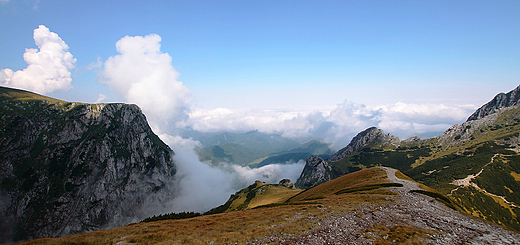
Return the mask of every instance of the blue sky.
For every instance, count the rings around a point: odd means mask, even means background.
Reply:
[[[102,93],[106,98],[103,102],[136,102],[107,82],[98,82],[106,78],[105,62],[111,57],[117,56],[116,43],[126,36],[146,36],[153,33],[160,36],[160,52],[170,55],[172,68],[179,74],[177,80],[190,91],[189,102],[175,108],[189,108],[188,121],[164,119],[203,130],[261,129],[267,132],[277,131],[274,126],[286,125],[289,130],[300,125],[306,133],[321,127],[324,122],[341,123],[330,118],[335,110],[337,115],[357,110],[361,123],[352,119],[348,136],[371,124],[399,133],[408,127],[395,126],[396,122],[417,124],[409,133],[401,133],[402,138],[410,134],[429,135],[441,132],[450,124],[462,122],[475,108],[490,100],[496,93],[509,91],[520,84],[520,1],[70,1],[0,0],[0,69],[22,70],[28,66],[23,57],[26,48],[37,48],[32,33],[41,24],[58,35],[67,45],[76,62],[71,72],[72,88],[52,92],[47,95],[70,101],[95,102]],[[453,109],[453,116],[439,122],[430,111],[437,111],[442,115]],[[394,115],[392,119],[364,120],[383,110],[385,116]],[[318,112],[322,119],[311,119]],[[298,124],[298,115],[305,119]],[[349,110],[337,112],[348,105]],[[425,132],[416,128],[429,127]],[[90,69],[97,61],[100,66]]]

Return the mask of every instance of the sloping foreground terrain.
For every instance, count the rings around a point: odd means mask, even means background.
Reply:
[[[160,140],[151,130],[144,115],[136,105],[120,104],[87,104],[66,102],[20,90],[0,87],[0,242],[18,241],[43,237],[53,237],[123,225],[150,215],[144,207],[148,207],[149,203],[166,202],[172,195],[166,188],[176,172],[172,159],[173,151]]]
[[[260,206],[283,202],[302,191],[303,190],[296,189],[290,180],[284,179],[278,184],[270,184],[259,181],[258,180],[253,184],[248,187],[243,189],[232,195],[226,203],[210,210],[204,214],[211,214],[227,212],[250,209]]]
[[[306,188],[356,170],[376,166],[385,166],[395,168],[405,173],[418,182],[437,190],[449,198],[468,213],[510,228],[520,232],[520,87],[518,87],[506,94],[502,93],[480,108],[462,124],[453,126],[437,137],[422,140],[418,137],[402,140],[377,128],[373,127],[361,132],[353,138],[350,144],[325,160],[318,157],[308,158],[304,170],[296,183],[297,187]]]
[[[444,201],[447,205],[458,208],[443,196],[428,188],[410,180],[406,176],[391,168],[375,167],[348,174],[299,193],[286,201],[241,211],[235,211],[180,220],[167,220],[135,224],[108,230],[97,231],[59,238],[34,240],[22,244],[230,244],[234,243],[245,244],[369,244],[375,243],[442,244],[511,244],[520,243],[520,234],[499,227],[468,215],[459,213],[438,200]],[[413,191],[422,190],[424,194]]]

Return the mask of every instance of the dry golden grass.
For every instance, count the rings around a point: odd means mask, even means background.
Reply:
[[[391,183],[387,178],[386,172],[382,169],[374,167],[375,168],[371,168],[362,170],[342,176],[333,180],[324,183],[303,192],[289,199],[288,202],[294,202],[312,199],[319,197],[327,197],[334,194],[336,192],[344,189],[368,185],[386,183]]]
[[[5,96],[9,97],[11,99],[22,101],[43,100],[48,101],[54,103],[65,103],[65,101],[60,100],[45,96],[37,94],[32,92],[16,89],[1,87],[0,88],[0,93],[1,93]]]
[[[259,206],[275,203],[283,202],[295,195],[299,194],[303,190],[294,189],[290,189],[285,187],[281,187],[272,185],[267,186],[263,193],[256,196],[251,201],[248,206],[249,209]]]
[[[408,176],[404,174],[400,171],[396,171],[395,176],[400,179],[407,180],[414,182],[416,182],[413,179]]]
[[[517,173],[513,171],[509,174],[516,180],[514,181],[520,181],[520,174]]]
[[[255,208],[255,207],[275,203],[279,203],[283,202],[302,191],[298,189],[292,189],[279,185],[263,183],[264,182],[257,181],[255,183],[256,187],[249,192],[244,192],[245,189],[235,194],[240,197],[235,199],[231,203],[229,207],[225,212],[232,211],[236,211]],[[252,192],[256,192],[253,198],[247,197]],[[243,204],[247,201],[247,205]]]

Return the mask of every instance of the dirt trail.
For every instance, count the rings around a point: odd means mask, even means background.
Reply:
[[[479,187],[476,183],[472,182],[471,181],[482,173],[487,166],[493,163],[494,163],[495,159],[500,156],[499,152],[492,157],[490,162],[483,166],[481,170],[475,175],[468,175],[466,178],[462,179],[458,179],[454,180],[451,184],[459,186],[455,189],[451,190],[451,194],[452,194],[459,189],[464,187],[471,186],[480,191],[492,197],[501,198],[504,202],[513,207],[517,207],[518,209],[518,206],[513,203],[508,201],[505,196],[501,196],[491,193],[486,190]]]
[[[396,242],[389,239],[388,235],[366,231],[375,225],[382,225],[386,227],[405,226],[431,231],[428,236],[416,238],[427,244],[520,244],[520,234],[506,230],[497,226],[458,212],[448,208],[443,204],[428,196],[417,193],[411,193],[410,190],[420,189],[417,183],[407,180],[397,178],[395,174],[397,170],[390,168],[382,167],[386,172],[390,181],[403,184],[403,187],[390,187],[389,189],[399,194],[392,204],[381,206],[364,206],[355,211],[343,213],[332,211],[330,216],[321,221],[317,228],[302,235],[296,237],[288,235],[284,236],[272,236],[258,243],[262,244],[272,242],[282,244],[372,244],[378,239],[387,243]]]

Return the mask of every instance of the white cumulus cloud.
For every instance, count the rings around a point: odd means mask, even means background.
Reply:
[[[73,87],[71,85],[72,80],[70,71],[75,67],[76,60],[70,52],[68,52],[69,47],[56,33],[52,32],[44,25],[40,25],[34,32],[33,36],[38,49],[26,49],[23,56],[25,61],[28,65],[26,69],[15,71],[7,68],[0,71],[0,82],[5,86],[30,90],[38,93],[47,94],[57,90],[67,90]]]
[[[191,95],[190,90],[184,86],[182,82],[178,81],[179,73],[175,70],[171,64],[172,59],[170,55],[161,51],[161,36],[154,34],[143,36],[127,36],[120,39],[116,44],[116,49],[119,54],[108,58],[104,63],[102,74],[103,78],[102,81],[108,85],[128,102],[137,104],[145,113],[151,126],[156,133],[167,132],[172,123],[182,121],[186,116],[185,112]]]

